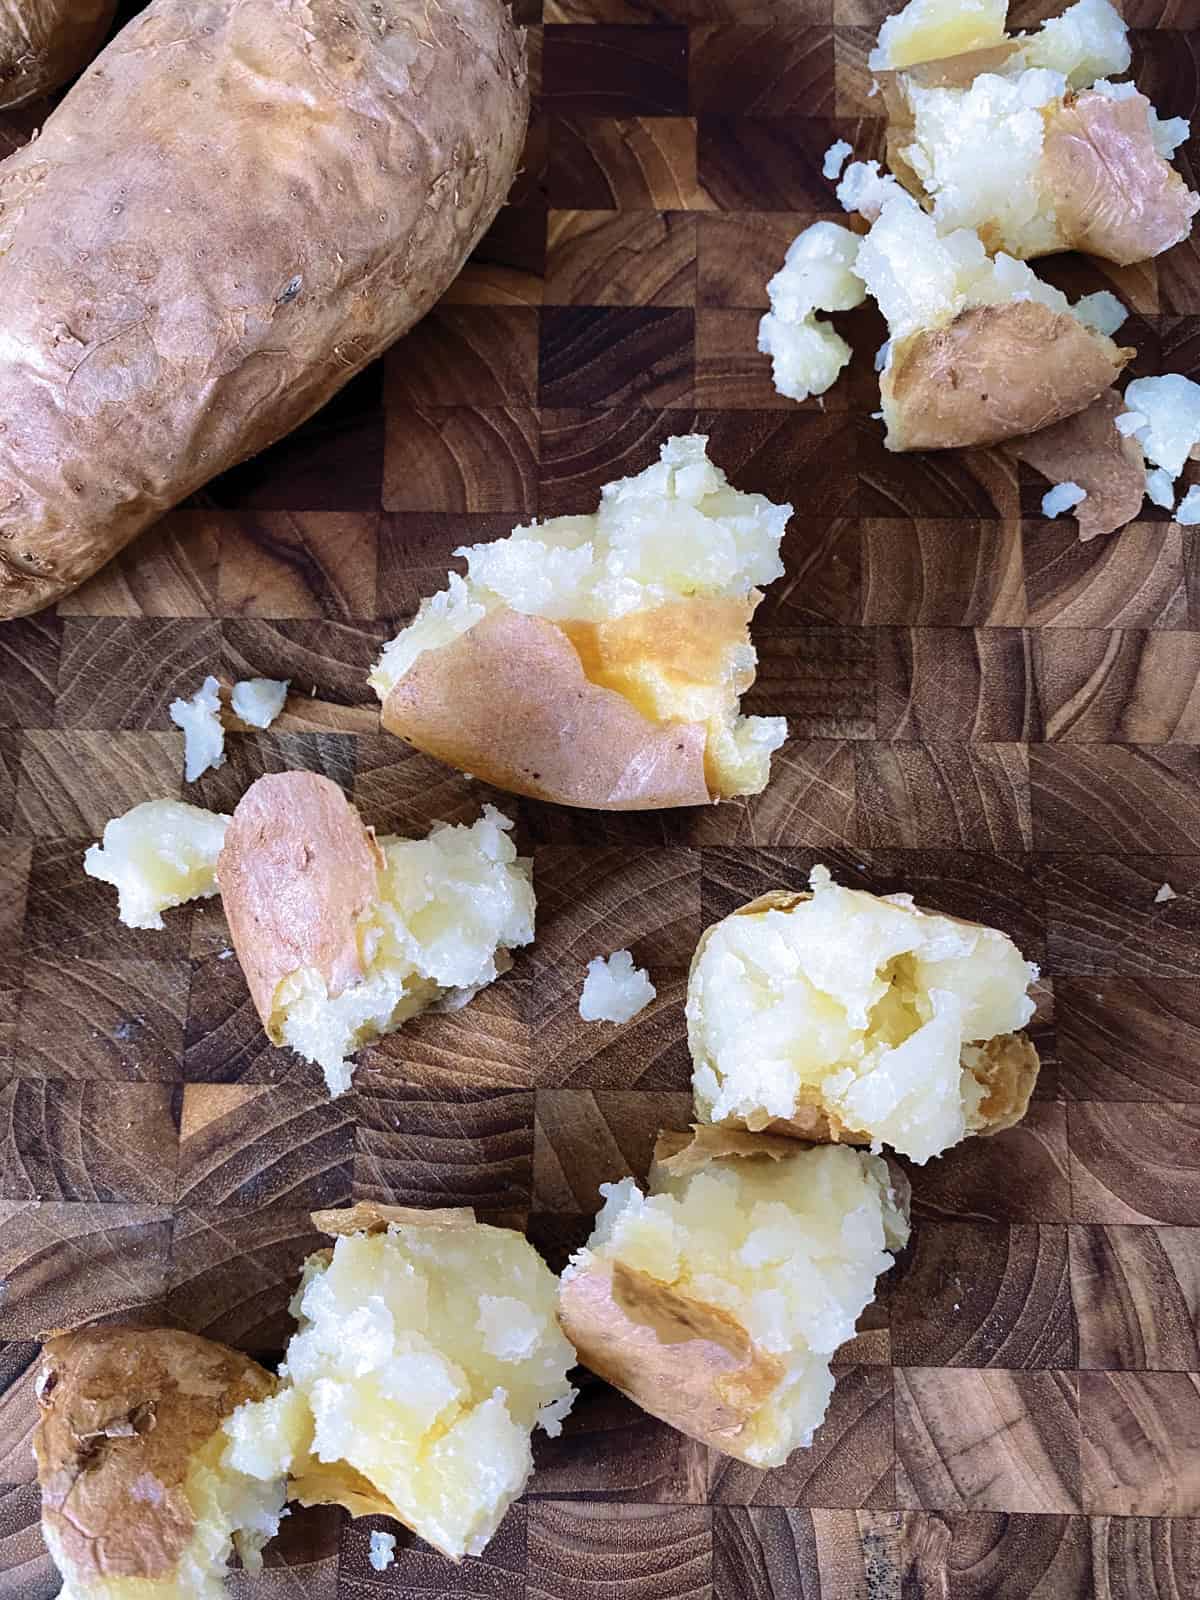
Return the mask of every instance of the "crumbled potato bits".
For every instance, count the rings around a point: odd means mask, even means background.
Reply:
[[[391,1514],[451,1559],[480,1554],[532,1471],[530,1437],[535,1425],[556,1434],[575,1394],[566,1380],[576,1355],[556,1323],[556,1278],[520,1233],[476,1223],[470,1209],[423,1211],[361,1204],[347,1213],[317,1213],[317,1225],[336,1234],[334,1246],[309,1258],[292,1308],[300,1324],[287,1349],[279,1395],[243,1406],[227,1423],[231,1461],[242,1471],[265,1480],[288,1473],[291,1496],[304,1504],[339,1503],[354,1515]]]

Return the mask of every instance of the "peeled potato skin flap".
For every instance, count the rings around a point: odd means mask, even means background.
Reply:
[[[69,1584],[81,1591],[88,1582],[119,1577],[163,1578],[172,1572],[193,1534],[193,1513],[182,1488],[193,1455],[215,1434],[224,1418],[241,1401],[263,1399],[276,1389],[273,1377],[250,1358],[187,1332],[107,1326],[54,1336],[45,1345],[36,1382],[40,1414],[33,1441],[45,1523],[53,1530],[70,1565]]]
[[[1080,539],[1086,541],[1115,531],[1140,516],[1146,489],[1146,474],[1143,453],[1136,438],[1121,435],[1113,423],[1125,408],[1119,392],[1109,389],[1084,411],[1031,435],[1011,441],[1006,448],[1019,460],[1028,463],[1052,483],[1076,482],[1086,491],[1086,499],[1071,511],[1078,522]]]
[[[708,804],[710,797],[705,777],[706,727],[701,723],[656,724],[615,691],[590,682],[567,632],[553,622],[501,606],[447,646],[423,653],[389,692],[382,708],[383,726],[429,754],[511,792],[558,803],[599,809],[630,810]]]
[[[881,376],[881,391],[889,449],[899,451],[987,445],[1042,429],[1085,408],[1111,385],[1135,351],[1119,348],[1072,317],[1033,300],[964,309],[947,326],[918,332],[893,348],[891,364]]]
[[[297,969],[311,967],[320,972],[333,995],[362,979],[363,971],[355,931],[356,923],[376,900],[381,854],[373,836],[337,784],[317,774],[299,771],[263,776],[246,791],[229,824],[216,871],[235,949],[259,1016],[268,1027],[279,982]]]
[[[1148,102],[1142,95],[1120,100],[1086,91],[1057,106],[1048,120],[1039,176],[1046,205],[1053,210],[1064,238],[1072,247],[1124,266],[1155,256],[1187,237],[1200,200],[1155,148],[1147,118]]]
[[[748,1415],[770,1395],[781,1377],[780,1364],[767,1353],[755,1351],[746,1332],[730,1314],[679,1294],[648,1275],[619,1264],[611,1271],[592,1269],[563,1284],[558,1313],[565,1335],[583,1351],[589,1368],[631,1397],[644,1410],[693,1437],[708,1438],[736,1456],[737,1440]]]

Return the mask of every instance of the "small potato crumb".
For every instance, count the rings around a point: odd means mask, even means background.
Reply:
[[[851,349],[830,324],[817,318],[816,312],[850,310],[863,302],[867,290],[855,270],[860,238],[839,224],[821,221],[808,227],[793,240],[780,270],[766,285],[771,309],[760,321],[758,339],[759,352],[772,356],[773,383],[779,393],[798,401],[827,392],[851,358]]]
[[[1186,494],[1177,507],[1175,513],[1175,518],[1178,523],[1184,526],[1200,524],[1200,487],[1193,485],[1188,490]]]
[[[173,701],[169,708],[170,720],[183,731],[185,739],[185,777],[187,782],[195,782],[205,771],[224,765],[224,730],[220,720],[219,680],[209,675],[198,691],[188,700],[180,698]]]
[[[598,956],[589,962],[579,1004],[579,1014],[584,1021],[592,1022],[601,1021],[621,1024],[629,1021],[653,1001],[657,992],[645,969],[635,967],[630,950],[619,950],[607,958]]]
[[[262,678],[255,678],[236,682],[231,693],[231,709],[242,721],[258,729],[267,729],[281,712],[286,701],[290,680],[273,680]]]
[[[1169,882],[1164,882],[1155,893],[1154,900],[1155,904],[1163,904],[1174,900],[1179,897]]]
[[[829,180],[836,180],[840,175],[842,169],[852,153],[852,147],[846,140],[838,140],[828,148],[824,157],[822,169],[822,175]]]
[[[1055,518],[1080,504],[1087,498],[1086,492],[1078,483],[1067,481],[1055,485],[1043,496],[1041,506],[1043,514],[1048,518]]]
[[[370,1536],[370,1546],[368,1558],[371,1566],[378,1572],[384,1572],[395,1560],[396,1536],[374,1529]]]

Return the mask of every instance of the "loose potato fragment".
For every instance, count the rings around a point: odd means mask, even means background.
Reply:
[[[1124,403],[1117,391],[1109,389],[1089,408],[1040,432],[1010,441],[1007,448],[1016,459],[1027,463],[1053,483],[1076,482],[1087,494],[1075,510],[1081,542],[1121,529],[1140,514],[1146,491],[1146,468],[1139,440],[1117,430],[1116,418],[1124,413]]]
[[[491,806],[473,826],[437,827],[424,839],[376,838],[337,786],[314,773],[293,772],[260,777],[245,794],[232,815],[216,869],[231,936],[267,1036],[322,1066],[333,1095],[350,1086],[352,1053],[437,1001],[463,1002],[506,970],[510,950],[533,940],[534,902],[529,862],[519,859],[508,834],[512,824]]]
[[[751,902],[706,931],[695,953],[688,984],[687,1017],[697,1107],[707,1121],[823,1141],[886,1144],[921,1164],[971,1133],[995,1133],[1018,1122],[1026,1109],[1038,1071],[1038,1055],[1022,1031],[1035,1010],[1027,989],[1038,974],[1006,935],[990,928],[923,911],[907,895],[877,896],[835,885],[824,867],[816,867],[808,894],[777,891]]]
[[[48,1548],[64,1579],[63,1595],[78,1600],[220,1600],[227,1563],[235,1550],[248,1570],[261,1566],[261,1548],[277,1529],[284,1504],[284,1473],[253,1478],[240,1472],[227,1460],[222,1422],[242,1403],[264,1400],[275,1392],[275,1379],[249,1357],[191,1334],[174,1330],[104,1326],[48,1338],[34,1381],[40,1415],[33,1440],[42,1500],[42,1531]]]
[[[572,1257],[561,1281],[559,1320],[585,1363],[651,1413],[692,1437],[761,1468],[783,1465],[793,1450],[810,1444],[834,1388],[828,1363],[873,1295],[876,1279],[908,1237],[907,1189],[878,1157],[834,1146],[807,1148],[789,1139],[697,1129],[698,1137],[661,1135],[647,1195],[630,1179],[600,1186],[606,1200],[588,1244]]]
[[[267,1479],[288,1472],[291,1495],[305,1504],[338,1503],[355,1515],[391,1514],[453,1560],[481,1553],[532,1470],[530,1435],[536,1425],[556,1434],[575,1394],[566,1380],[576,1356],[555,1321],[556,1279],[525,1239],[517,1232],[476,1223],[470,1211],[403,1212],[381,1207],[340,1220],[335,1212],[319,1215],[337,1234],[334,1247],[309,1257],[293,1307],[300,1324],[286,1351],[284,1388],[273,1398],[243,1406],[227,1423],[231,1460],[241,1471]]]
[[[217,894],[216,867],[229,817],[175,800],[146,801],[105,825],[102,843],[90,846],[83,857],[85,873],[118,889],[120,921],[131,928],[163,929],[162,912],[198,898],[209,898]]]
[[[458,550],[468,563],[467,580],[451,573],[446,590],[424,601],[415,620],[387,645],[369,680],[382,701],[382,725],[420,749],[500,787],[555,803],[614,810],[689,806],[764,789],[772,755],[787,734],[784,718],[741,715],[738,699],[753,682],[757,657],[747,628],[765,585],[783,572],[778,549],[792,507],[735,489],[708,456],[703,435],[668,439],[659,462],[633,477],[604,485],[598,511],[516,528],[510,537]]]

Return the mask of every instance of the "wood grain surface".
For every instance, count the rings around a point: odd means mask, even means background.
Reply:
[[[1079,545],[1070,524],[1040,518],[1041,480],[998,450],[897,458],[882,448],[871,359],[883,326],[869,307],[835,319],[857,348],[850,371],[823,403],[782,401],[754,344],[766,281],[801,226],[837,212],[820,160],[835,137],[879,156],[883,133],[866,63],[885,0],[518,0],[539,92],[513,201],[432,315],[297,435],[206,488],[51,613],[0,627],[0,1598],[48,1600],[58,1586],[38,1533],[29,1373],[43,1329],[89,1317],[165,1322],[276,1356],[291,1328],[286,1303],[314,1236],[309,1210],[359,1200],[476,1207],[481,1216],[519,1220],[556,1269],[586,1236],[601,1183],[646,1171],[655,1130],[691,1108],[683,1009],[688,960],[702,927],[765,888],[801,884],[817,860],[850,881],[1004,927],[1043,968],[1036,1031],[1045,1067],[1026,1122],[913,1171],[915,1237],[838,1359],[836,1395],[812,1450],[765,1474],[704,1450],[589,1377],[560,1439],[538,1438],[533,1485],[483,1557],[455,1569],[403,1532],[386,1574],[367,1562],[371,1527],[327,1510],[293,1515],[259,1578],[233,1577],[236,1600],[462,1596],[511,1600],[1196,1600],[1200,1586],[1200,537],[1153,508],[1119,537]],[[627,816],[575,813],[497,795],[382,735],[366,673],[381,644],[441,581],[457,546],[504,535],[518,518],[589,510],[603,482],[646,466],[668,435],[699,429],[738,486],[794,503],[786,565],[755,619],[761,669],[750,709],[790,719],[766,794],[703,812]],[[351,1093],[331,1104],[316,1069],[266,1045],[213,902],[169,914],[162,934],[120,928],[111,891],[81,875],[81,855],[111,813],[168,794],[227,810],[256,775],[293,766],[326,773],[380,830],[414,833],[503,804],[536,863],[539,938],[501,981],[456,1015],[422,1017],[363,1055]],[[1127,270],[1059,258],[1045,274],[1074,293],[1110,286],[1130,304],[1138,371],[1200,372],[1200,245]],[[167,705],[209,673],[290,677],[289,706],[270,733],[230,735],[227,766],[189,787]],[[1140,82],[1167,116],[1200,113],[1200,4],[1195,0],[1124,0]],[[587,960],[626,945],[652,972],[659,998],[626,1029],[581,1024],[575,1007]],[[0,153],[28,138],[45,106],[0,121]],[[1016,0],[1010,21],[1027,27],[1059,6]],[[1196,185],[1200,138],[1180,158]]]

